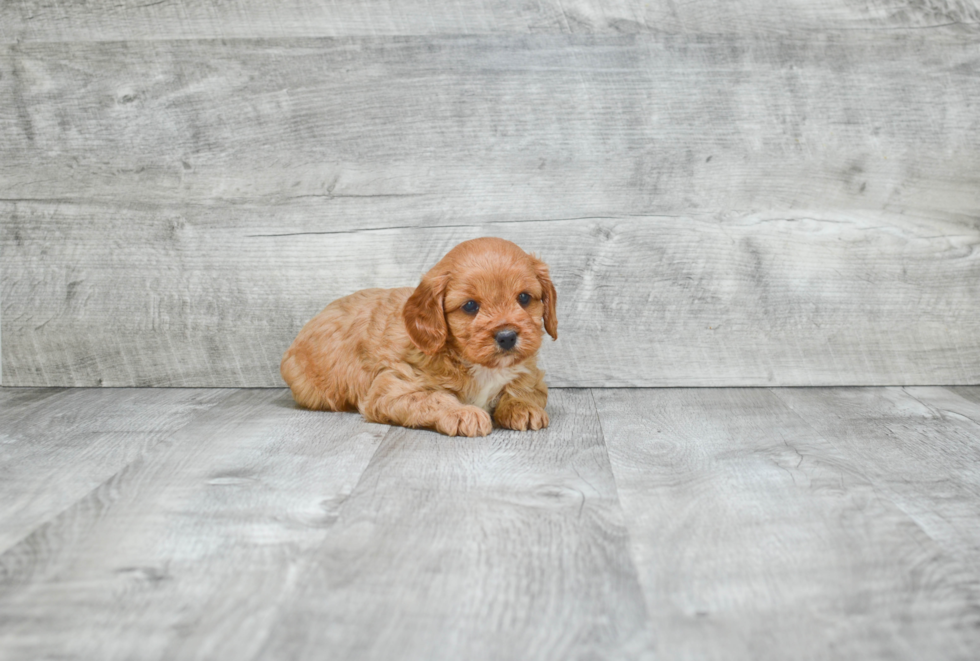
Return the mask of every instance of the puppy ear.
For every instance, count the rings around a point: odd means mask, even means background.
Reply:
[[[403,318],[408,333],[413,342],[420,350],[429,355],[433,355],[443,347],[447,339],[447,327],[443,305],[443,301],[448,278],[447,274],[435,275],[426,274],[403,308]]]
[[[557,296],[556,290],[550,278],[548,267],[544,262],[532,256],[535,271],[539,282],[543,291],[542,301],[544,305],[543,323],[546,331],[553,339],[557,339],[557,327],[558,323],[556,310]]]

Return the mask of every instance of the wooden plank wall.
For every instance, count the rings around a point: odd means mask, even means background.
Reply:
[[[59,3],[14,0],[0,4],[0,289],[3,385],[276,386],[279,357],[301,325],[332,299],[364,286],[408,286],[456,242],[481,235],[501,235],[545,256],[559,290],[560,340],[544,348],[543,360],[554,386],[653,386],[971,384],[980,382],[980,1],[818,0],[666,2],[577,0],[453,3],[271,0]]]

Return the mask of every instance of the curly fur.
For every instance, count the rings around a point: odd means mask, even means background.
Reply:
[[[305,325],[283,357],[280,371],[298,404],[314,410],[358,411],[369,421],[435,430],[448,435],[482,436],[490,433],[494,421],[501,427],[521,430],[545,428],[550,422],[546,412],[547,386],[535,360],[544,331],[557,339],[556,292],[545,263],[506,240],[483,237],[459,244],[426,274],[416,288],[366,289],[336,300]],[[516,330],[519,339],[511,350],[502,350],[493,338],[500,330]],[[461,308],[469,299],[480,303],[477,314],[469,314]],[[523,306],[517,298],[523,291],[530,295],[530,302]]]

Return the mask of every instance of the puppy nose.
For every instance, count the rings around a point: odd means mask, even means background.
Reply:
[[[498,332],[494,335],[497,345],[504,350],[511,350],[515,345],[517,340],[518,334],[515,330],[504,330]]]

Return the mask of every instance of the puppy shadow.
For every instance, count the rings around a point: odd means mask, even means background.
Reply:
[[[346,420],[355,417],[363,420],[363,416],[357,411],[335,411],[313,410],[304,407],[297,403],[288,389],[285,389],[284,393],[275,399],[269,404],[273,407],[303,413],[315,414],[318,416],[323,416],[323,421],[337,421]]]
[[[380,423],[368,423],[358,411],[314,411],[297,404],[288,388],[269,404],[276,408],[322,416],[324,422],[341,421],[357,418],[368,424],[387,427],[389,431],[419,440],[441,442],[450,445],[454,442],[477,444],[490,444],[499,443],[520,445],[525,442],[533,441],[536,436],[547,432],[547,430],[529,431],[515,431],[500,426],[495,423],[492,431],[489,435],[481,437],[472,437],[460,436],[450,437],[430,428],[412,428]]]
[[[279,396],[272,400],[271,405],[276,408],[295,410],[300,411],[305,409],[297,404],[289,389],[285,388]]]

